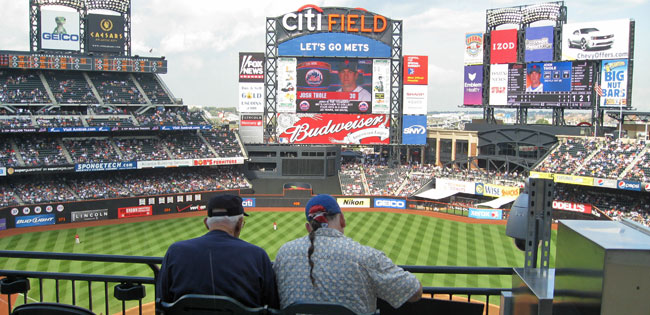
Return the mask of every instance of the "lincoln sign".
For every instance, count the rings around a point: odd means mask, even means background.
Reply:
[[[313,144],[389,144],[389,121],[387,115],[370,115],[320,114],[280,114],[278,117],[278,131],[280,143]]]

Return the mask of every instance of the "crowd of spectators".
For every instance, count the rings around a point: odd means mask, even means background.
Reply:
[[[7,138],[0,138],[0,166],[13,166],[17,165],[15,152],[9,139]]]
[[[0,89],[0,103],[20,104],[21,103],[42,104],[51,103],[51,102],[40,79],[36,73],[20,73],[12,71],[0,71],[0,80],[1,84]]]
[[[179,118],[179,115],[176,110],[169,108],[158,108],[155,110],[151,110],[139,115],[135,115],[136,120],[137,120],[140,126],[155,126],[172,125],[177,126],[184,125]]]
[[[30,117],[22,117],[18,116],[20,117],[8,117],[0,119],[0,127],[7,129],[11,129],[24,128],[33,127],[33,125],[32,121]]]
[[[55,117],[47,116],[42,116],[40,117],[36,117],[36,123],[37,127],[78,127],[83,126],[83,122],[79,116],[53,116]]]
[[[108,138],[64,138],[63,142],[75,163],[87,163],[106,162],[119,161],[121,160],[119,155],[112,146]]]
[[[198,168],[167,170],[163,172],[154,171],[136,172],[115,172],[97,173],[72,176],[62,175],[40,180],[24,179],[0,184],[0,206],[17,205],[18,201],[13,195],[17,195],[24,204],[81,200],[89,200],[124,197],[220,190],[243,189],[251,188],[251,184],[236,166],[223,166],[218,168]]]
[[[172,102],[169,96],[161,85],[156,79],[154,74],[134,74],[135,78],[140,84],[140,85],[152,104],[171,104]]]
[[[210,150],[206,142],[201,139],[196,133],[184,133],[182,134],[176,134],[164,136],[163,139],[165,145],[171,154],[171,159],[195,159],[211,157],[215,157],[213,153]]]
[[[219,157],[239,157],[243,156],[242,148],[234,132],[230,131],[222,130],[212,130],[208,131],[202,131],[201,133],[203,137],[214,149]]]
[[[152,137],[148,137],[146,138],[114,138],[114,142],[119,149],[122,155],[122,159],[126,161],[141,160],[139,161],[148,160],[166,160],[170,159],[163,145],[158,138]]]
[[[645,143],[635,142],[628,142],[620,139],[616,141],[607,141],[601,148],[584,166],[576,175],[604,178],[617,179],[630,164],[635,160],[637,156],[645,146]]]
[[[94,95],[90,86],[81,72],[63,71],[48,71],[43,73],[47,80],[49,86],[57,102],[61,104],[96,104],[99,102]]]
[[[553,173],[572,174],[578,167],[584,163],[585,159],[601,145],[602,141],[596,138],[578,138],[568,137],[570,138],[561,139],[557,149],[550,154],[537,168],[537,171],[544,172]]]
[[[393,168],[381,165],[376,165],[373,167],[364,167],[364,175],[366,179],[370,195],[397,195],[398,190],[404,182],[406,176],[410,167],[401,165]]]
[[[365,195],[366,191],[363,184],[365,181],[363,173],[363,168],[361,164],[351,163],[346,163],[341,165],[341,169],[339,173],[342,194],[347,195]]]
[[[35,167],[42,166],[55,165],[70,164],[66,158],[62,147],[55,138],[21,137],[20,141],[16,141],[20,153],[25,166]]]
[[[92,77],[92,81],[105,103],[110,104],[146,104],[146,101],[129,77],[123,74],[108,73],[102,72]]]

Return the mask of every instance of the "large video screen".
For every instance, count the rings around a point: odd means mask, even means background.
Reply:
[[[572,62],[534,63],[524,64],[509,64],[507,74],[507,105],[544,106],[560,106],[574,108],[588,108],[594,105],[593,89],[595,72],[593,64],[587,61],[574,61]]]

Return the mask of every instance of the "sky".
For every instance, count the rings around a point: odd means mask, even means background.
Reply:
[[[186,105],[236,107],[238,102],[238,52],[263,52],[265,48],[266,17],[277,17],[296,10],[307,3],[323,7],[359,7],[395,20],[402,20],[403,55],[427,55],[429,62],[428,110],[455,111],[463,101],[463,57],[465,33],[485,31],[485,10],[546,2],[500,0],[486,1],[471,0],[463,1],[416,0],[398,1],[390,0],[354,1],[291,1],[247,0],[231,2],[208,0],[132,0],[132,55],[159,57],[164,55],[168,63],[168,73],[161,76],[176,98],[182,98]],[[566,0],[568,23],[588,22],[630,18],[635,20],[636,25],[632,98],[632,106],[639,111],[650,111],[650,5],[650,0]],[[0,38],[0,50],[29,51],[29,0],[1,0],[3,34]]]

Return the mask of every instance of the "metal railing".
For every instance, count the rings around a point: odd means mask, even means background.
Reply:
[[[109,283],[116,283],[114,290],[115,299],[122,301],[122,314],[126,312],[126,300],[137,300],[140,315],[143,309],[142,301],[145,296],[144,289],[141,296],[125,296],[116,292],[120,286],[130,286],[155,285],[159,270],[159,266],[162,262],[162,257],[111,255],[64,253],[13,251],[0,250],[0,258],[12,258],[58,260],[139,264],[144,264],[151,269],[153,277],[144,277],[117,275],[106,275],[32,271],[0,270],[0,277],[6,277],[11,280],[34,279],[38,281],[39,298],[35,301],[44,302],[44,293],[54,289],[56,295],[55,302],[67,304],[77,305],[77,282],[85,282],[88,287],[88,308],[93,311],[93,297],[92,284],[97,282],[103,283],[104,313],[110,315],[109,300]],[[513,268],[507,267],[468,267],[446,266],[424,266],[402,265],[401,267],[410,272],[420,274],[453,274],[476,275],[513,275]],[[424,286],[422,291],[426,294],[437,295],[441,294],[449,295],[449,300],[453,299],[455,295],[467,296],[467,301],[477,302],[477,300],[471,300],[473,296],[485,296],[485,314],[489,314],[490,297],[496,296],[499,300],[502,291],[511,291],[511,288],[483,288],[461,287],[436,287]],[[60,281],[70,281],[72,289],[70,301],[61,301],[59,292],[61,288]],[[5,287],[1,292],[7,296],[9,314],[11,311],[11,294],[23,293],[23,303],[28,303],[27,289],[23,292],[7,292]],[[44,286],[44,280],[54,280],[54,287]]]

